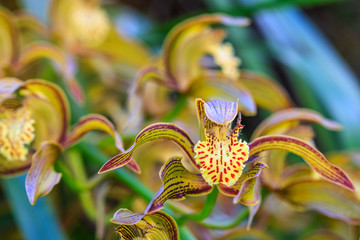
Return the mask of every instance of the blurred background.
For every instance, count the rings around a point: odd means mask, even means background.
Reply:
[[[237,54],[242,60],[241,68],[254,70],[270,76],[286,89],[297,106],[313,109],[342,124],[345,130],[335,133],[315,126],[316,136],[316,144],[322,152],[329,153],[336,151],[355,151],[360,149],[360,90],[359,86],[360,72],[359,58],[360,54],[360,1],[356,0],[189,0],[104,0],[100,3],[109,15],[118,32],[127,39],[136,41],[153,55],[159,54],[165,37],[173,26],[185,19],[204,13],[226,13],[230,15],[250,17],[252,24],[245,28],[227,27],[228,33],[226,40],[232,43]],[[67,214],[71,209],[74,216],[65,216],[54,209],[53,205],[57,206],[62,203],[43,198],[33,207],[28,206],[27,199],[22,191],[24,178],[18,181],[2,180],[0,191],[0,236],[8,236],[4,239],[94,239],[93,224],[81,215],[81,224],[76,225],[79,214],[76,205],[68,204],[73,197],[68,192],[61,190],[54,193],[53,200],[56,195],[67,194]],[[45,25],[49,25],[49,12],[50,0],[1,0],[0,5],[12,12],[27,11],[34,15]],[[332,239],[356,239],[360,229],[342,225],[336,225],[340,232],[345,232],[341,237]],[[299,229],[282,234],[279,225],[269,226],[267,230],[278,239],[290,239]],[[258,115],[244,119],[248,129],[253,130],[264,116],[269,114],[261,109]],[[129,86],[134,79],[135,70],[121,71],[121,86]],[[95,101],[86,106],[96,110],[99,103]],[[46,228],[42,236],[37,233],[36,228]],[[116,238],[116,233],[108,233],[107,239]],[[128,64],[135,68],[138,59]],[[113,226],[107,226],[109,232],[113,231]],[[48,220],[46,227],[41,223]],[[73,115],[77,116],[75,103],[75,110]],[[83,87],[87,92],[86,82]],[[88,77],[84,73],[82,79]],[[331,223],[326,227],[331,229]]]

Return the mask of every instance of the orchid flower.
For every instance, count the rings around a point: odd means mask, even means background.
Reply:
[[[10,176],[21,173],[28,170],[25,186],[28,197],[31,204],[35,204],[38,197],[48,194],[59,181],[62,175],[54,170],[54,162],[61,152],[78,142],[84,135],[93,130],[101,130],[111,135],[115,140],[115,144],[120,151],[123,151],[122,140],[115,130],[114,125],[101,115],[92,114],[84,116],[72,128],[70,132],[69,122],[70,118],[68,102],[62,90],[53,84],[42,80],[28,80],[24,82],[14,78],[0,79],[0,82],[0,165],[0,176]],[[129,165],[134,171],[138,171],[137,164],[134,162]]]
[[[65,53],[60,49],[54,45],[48,42],[41,41],[37,38],[30,38],[24,33],[24,29],[27,29],[44,40],[48,37],[48,29],[32,16],[25,14],[14,15],[6,9],[0,8],[0,26],[3,30],[2,37],[4,40],[0,47],[0,51],[3,57],[0,61],[0,77],[19,77],[23,78],[25,74],[30,75],[28,66],[32,63],[40,59],[48,59],[63,78],[67,87],[77,101],[82,103],[83,97],[82,91],[75,78],[71,63]],[[37,77],[35,76],[30,76],[30,78]]]
[[[133,98],[141,98],[142,105],[146,112],[154,116],[166,118],[169,112],[177,104],[184,102],[189,105],[195,98],[200,97],[207,101],[220,98],[225,100],[232,101],[239,99],[238,106],[243,115],[256,115],[256,105],[272,112],[293,106],[292,102],[283,88],[270,78],[254,72],[239,69],[241,61],[235,54],[235,50],[229,42],[224,42],[226,31],[219,27],[211,27],[211,25],[220,24],[235,26],[245,26],[249,24],[249,20],[245,18],[238,18],[220,14],[205,14],[187,20],[176,25],[167,36],[164,42],[160,63],[155,66],[146,66],[139,72],[134,90]],[[190,112],[196,114],[191,104],[189,108],[182,108],[188,118]],[[187,122],[180,116],[178,120],[182,123]]]
[[[150,125],[141,131],[136,138],[134,144],[126,151],[115,156],[101,167],[99,174],[125,165],[131,160],[131,156],[136,147],[144,143],[157,139],[169,139],[178,144],[185,152],[191,164],[199,170],[196,174],[184,168],[181,157],[171,157],[163,166],[160,172],[160,177],[162,181],[162,185],[146,209],[143,214],[149,214],[155,212],[164,207],[163,203],[167,200],[183,199],[187,196],[196,196],[210,193],[215,186],[225,195],[234,197],[233,202],[251,206],[256,205],[259,201],[255,190],[257,178],[262,170],[268,166],[264,163],[255,160],[257,156],[266,150],[284,150],[299,155],[316,172],[325,179],[336,184],[341,188],[355,190],[352,182],[342,170],[329,162],[318,150],[306,142],[294,137],[283,135],[270,135],[256,138],[249,143],[239,138],[238,132],[242,129],[240,114],[238,112],[237,102],[229,102],[222,100],[214,100],[206,103],[201,99],[197,99],[196,103],[199,122],[203,132],[201,141],[195,144],[184,130],[171,123],[158,123]],[[248,170],[243,172],[244,166],[248,166]],[[235,123],[233,129],[231,123]]]
[[[102,75],[111,76],[116,79],[115,65],[122,65],[126,66],[127,70],[119,74],[123,77],[132,78],[138,68],[147,63],[150,59],[149,53],[147,49],[134,39],[128,39],[118,32],[107,13],[101,6],[101,1],[92,1],[80,0],[76,1],[68,0],[52,0],[50,4],[49,17],[51,34],[54,40],[60,44],[71,57],[78,56],[86,56],[83,60],[90,64],[94,69]],[[129,77],[129,71],[132,72]],[[89,18],[90,14],[93,17]]]

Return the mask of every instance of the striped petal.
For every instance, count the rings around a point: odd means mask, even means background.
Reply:
[[[258,180],[257,177],[255,177],[249,179],[243,183],[239,191],[239,193],[233,200],[234,203],[241,203],[247,206],[255,206],[259,201],[255,193],[259,191],[258,189],[259,187],[257,180]]]
[[[199,60],[206,54],[211,54],[212,49],[220,47],[224,47],[221,42],[225,36],[225,32],[220,29],[212,29],[207,26],[214,24],[222,24],[229,25],[244,26],[249,24],[249,20],[245,18],[237,18],[226,15],[218,14],[208,14],[195,17],[182,22],[173,28],[165,40],[164,45],[164,60],[166,72],[169,74],[170,79],[178,84],[181,91],[185,91],[194,77],[198,76],[201,70]],[[236,66],[239,62],[235,61]],[[230,65],[228,63],[225,67]]]
[[[209,101],[217,99],[220,99],[233,102],[238,99],[238,109],[242,114],[251,116],[256,114],[256,105],[252,95],[249,90],[238,81],[234,81],[230,79],[223,74],[218,72],[212,72],[208,71],[200,77],[194,80],[189,90],[189,95]]]
[[[259,107],[266,109],[272,112],[275,112],[282,109],[293,107],[294,105],[290,97],[284,88],[276,82],[267,76],[258,73],[245,70],[241,70],[238,80],[242,84],[249,90],[254,99],[254,100]]]
[[[116,131],[114,125],[107,119],[101,115],[95,114],[91,114],[81,118],[77,124],[73,127],[70,133],[62,144],[64,148],[66,148],[76,143],[85,135],[91,131],[96,130],[100,130],[105,132],[112,136],[115,140],[115,144],[119,151],[124,152],[123,144],[122,140],[119,135]],[[136,162],[133,159],[128,165],[131,169],[140,174],[140,169]]]
[[[31,93],[29,95],[38,97],[51,103],[57,112],[57,117],[62,120],[58,122],[61,125],[56,128],[60,129],[60,137],[56,141],[60,142],[64,141],[66,137],[66,132],[68,128],[69,124],[70,114],[69,109],[69,105],[66,98],[64,93],[59,87],[54,84],[47,82],[43,80],[28,80],[21,86],[20,90],[27,90]],[[24,95],[29,93],[23,91]]]
[[[136,147],[140,146],[144,143],[154,140],[161,139],[168,139],[173,141],[179,145],[184,151],[192,162],[196,165],[194,161],[194,156],[195,154],[193,149],[194,145],[193,142],[185,131],[179,127],[173,124],[169,123],[157,123],[148,126],[140,132],[137,136],[133,145],[129,149],[124,152],[117,155],[108,161],[103,165],[99,171],[101,173],[115,169],[121,167],[125,165],[131,161],[131,156]]]
[[[354,190],[354,187],[351,181],[346,174],[339,168],[329,162],[318,150],[311,146],[307,143],[299,139],[291,137],[283,136],[267,136],[259,138],[249,143],[250,153],[250,157],[254,156],[263,151],[276,149],[283,150],[293,153],[301,157],[318,173],[323,177],[328,180],[349,189]]]
[[[85,135],[91,131],[96,130],[100,130],[105,132],[112,136],[115,140],[115,143],[117,147],[120,151],[124,151],[122,141],[120,137],[116,131],[114,125],[107,119],[101,115],[95,114],[91,114],[85,116],[81,118],[77,124],[73,127],[70,133],[66,138],[66,139],[63,144],[64,147],[68,147],[74,144],[80,140]]]
[[[223,184],[219,184],[218,187],[221,193],[228,196],[235,197],[240,194],[240,190],[242,187],[243,183],[244,183],[249,180],[257,178],[260,174],[262,169],[268,167],[265,163],[259,162],[256,163],[256,164],[247,171],[242,174],[238,180],[233,186],[229,187]]]
[[[252,136],[252,140],[260,136],[270,134],[287,124],[291,123],[295,123],[299,121],[305,121],[320,124],[325,127],[332,130],[341,130],[342,128],[340,124],[331,120],[325,118],[320,114],[316,112],[309,109],[294,108],[288,109],[277,112],[273,114],[259,125],[254,132]]]
[[[61,73],[66,81],[65,82],[74,99],[81,103],[83,102],[83,93],[81,88],[76,80],[75,80],[71,65],[73,62],[66,58],[65,54],[61,50],[55,46],[48,43],[34,43],[24,48],[15,67],[15,71],[21,71],[31,63],[39,59],[45,58],[50,60],[54,64],[56,68],[59,68]]]
[[[55,171],[53,166],[56,159],[62,150],[61,146],[56,143],[50,142],[44,142],[41,148],[33,155],[31,167],[29,170],[26,180],[25,185],[27,195],[31,204],[34,205],[38,198],[38,197],[43,196],[49,193],[56,184],[60,181],[61,175]]]
[[[133,213],[126,209],[119,209],[114,215],[114,216],[110,221],[117,224],[122,225],[116,229],[116,232],[120,234],[121,239],[126,239],[130,240],[139,238],[143,239],[158,240],[165,240],[170,239],[179,240],[179,235],[178,228],[174,219],[169,215],[161,211],[149,214],[139,213]]]
[[[145,212],[154,212],[160,210],[166,200],[181,200],[188,196],[194,196],[203,195],[208,193],[212,191],[212,187],[206,183],[200,174],[194,174],[185,169],[181,162],[181,157],[172,157],[164,164],[160,171],[160,177],[162,181],[162,185],[153,199],[148,206]]]
[[[20,47],[19,42],[20,41],[19,37],[19,33],[16,27],[16,21],[11,12],[5,8],[1,7],[0,10],[0,40],[1,38],[0,51],[1,55],[0,62],[0,77],[3,74],[2,69],[5,67],[10,67],[11,64],[16,61]]]
[[[356,197],[355,193],[332,183],[320,180],[307,180],[305,181],[298,181],[291,184],[278,192],[281,198],[291,203],[296,206],[303,208],[316,210],[330,217],[340,219],[352,224],[360,225],[360,200]]]

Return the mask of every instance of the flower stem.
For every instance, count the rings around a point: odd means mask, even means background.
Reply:
[[[185,223],[186,221],[190,220],[197,221],[201,221],[207,218],[211,213],[216,203],[217,198],[218,194],[218,189],[215,187],[211,193],[207,195],[206,201],[203,208],[201,212],[194,214],[185,215],[179,218],[178,219],[177,221],[179,225],[181,225]]]
[[[248,208],[245,208],[245,209],[239,212],[237,216],[233,219],[229,221],[222,222],[218,221],[214,222],[206,221],[199,222],[199,224],[207,228],[211,229],[224,230],[232,228],[236,226],[246,219],[247,215],[248,217],[249,212]]]
[[[106,175],[107,174],[100,175],[96,175],[89,179],[87,182],[83,183],[74,178],[71,173],[66,164],[60,160],[55,162],[55,166],[56,170],[62,174],[62,179],[66,184],[69,188],[75,192],[81,192],[89,190],[95,187],[96,186],[105,179]]]
[[[177,100],[176,104],[172,110],[167,114],[163,117],[162,122],[170,122],[174,120],[181,112],[186,105],[187,103],[187,96],[182,94],[181,94]]]
[[[80,153],[77,149],[72,149],[67,152],[68,156],[66,160],[68,160],[67,162],[75,178],[80,184],[84,185],[88,182],[84,165],[83,159]],[[84,211],[89,218],[90,219],[94,221],[96,220],[96,209],[94,201],[91,194],[90,190],[88,188],[88,190],[80,192],[79,195],[80,202]]]
[[[149,203],[151,201],[154,195],[150,189],[149,189],[140,181],[130,173],[126,171],[123,169],[119,169],[108,174],[113,174],[116,178],[125,184],[132,190]],[[78,144],[77,145],[77,146],[82,152],[86,158],[87,159],[97,164],[101,165],[105,163],[107,159],[107,158],[98,151],[92,146],[86,143],[82,142]]]

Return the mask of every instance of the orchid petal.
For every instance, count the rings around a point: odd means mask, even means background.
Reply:
[[[30,30],[33,32],[37,33],[39,35],[44,37],[48,37],[49,33],[47,27],[38,19],[34,16],[28,13],[24,12],[20,12],[16,14],[16,19],[19,29],[24,30],[22,29]]]
[[[247,225],[246,227],[248,231],[250,229],[255,216],[259,209],[262,201],[261,195],[260,182],[257,181],[256,184],[254,192],[255,198],[257,199],[257,203],[255,205],[247,207],[249,208],[249,215]]]
[[[166,82],[164,81],[165,77],[165,73],[158,68],[159,67],[151,66],[145,66],[139,70],[137,75],[136,78],[136,85],[135,92],[138,93],[142,88],[146,82],[150,81],[154,81],[162,85],[166,85]]]
[[[304,165],[296,164],[291,166],[287,166],[286,168],[281,175],[281,181],[280,186],[278,186],[274,189],[270,184],[270,186],[269,187],[275,190],[284,188],[284,187],[293,183],[302,181],[307,180],[312,177],[312,173],[311,169]]]
[[[23,84],[23,82],[16,78],[3,78],[1,79],[0,80],[0,102],[9,97]]]
[[[249,90],[255,101],[258,106],[263,108],[274,112],[286,108],[293,107],[294,105],[291,99],[287,93],[285,89],[267,76],[258,73],[245,70],[241,70],[240,73],[239,82],[245,86]]]
[[[118,232],[122,240],[130,240],[139,239],[143,239],[145,238],[145,234],[136,226],[130,225],[125,225],[118,227],[116,230],[117,234]]]
[[[61,70],[61,72],[64,76],[67,85],[74,98],[81,103],[83,102],[83,94],[81,89],[79,85],[74,78],[74,75],[69,65],[70,64],[63,52],[55,46],[47,43],[35,43],[30,45],[29,45],[22,51],[16,66],[15,70],[20,71],[30,64],[32,62],[39,59],[44,58],[49,59],[55,66]]]
[[[189,95],[204,99],[209,101],[216,99],[222,99],[228,101],[235,102],[238,98],[238,107],[240,112],[245,115],[251,116],[256,114],[256,105],[254,100],[249,90],[239,82],[231,80],[220,73],[216,72],[215,74],[211,74],[202,76],[196,79],[191,86],[189,90]]]
[[[1,68],[5,67],[9,67],[11,64],[15,62],[19,52],[19,36],[18,32],[16,28],[16,23],[14,18],[11,12],[1,6],[0,11],[0,40],[2,44],[0,46],[0,51],[1,57],[0,62],[0,77],[2,74],[2,70]]]
[[[246,18],[240,18],[232,17],[228,15],[220,14],[205,14],[200,16],[194,17],[182,22],[173,28],[165,40],[164,45],[164,59],[166,70],[171,76],[173,73],[171,65],[171,60],[173,52],[176,48],[176,44],[178,43],[178,40],[183,32],[190,28],[197,26],[201,27],[205,27],[211,24],[222,24],[236,26],[245,26],[249,24],[249,20]]]
[[[129,209],[123,209],[123,208],[116,211],[113,217],[110,221],[110,222],[121,225],[132,225],[137,223],[147,214],[143,213],[132,213]]]
[[[106,40],[100,45],[95,47],[95,49],[107,55],[114,61],[123,65],[128,66],[129,69],[133,68],[135,73],[135,70],[149,63],[151,59],[148,49],[143,45],[139,42],[134,39],[129,39],[119,34],[119,33],[114,26],[111,26],[109,33]]]
[[[280,196],[285,200],[288,201],[296,206],[303,208],[316,210],[330,217],[340,219],[352,224],[360,225],[360,200],[356,197],[355,193],[332,183],[320,180],[308,180],[306,181],[295,182],[287,186],[279,192]]]
[[[267,171],[263,173],[261,178],[263,184],[270,188],[275,189],[279,188],[283,183],[282,174],[290,167],[286,165],[286,160],[289,153],[285,151],[281,150],[268,150],[270,151],[263,152],[259,154],[259,159],[265,159],[265,161],[271,168]],[[298,138],[302,140],[311,144],[314,136],[313,127],[306,125],[296,125],[287,130],[287,128],[291,126],[286,126],[282,129],[277,130],[276,133]],[[306,165],[305,167],[310,170]]]
[[[258,177],[260,173],[260,170],[254,177],[250,178],[247,179],[242,185],[237,196],[233,199],[234,204],[239,203],[241,203],[247,206],[254,206],[258,204],[259,202],[259,195],[260,187],[258,181]]]
[[[120,151],[124,151],[122,140],[116,131],[114,125],[107,119],[101,115],[97,114],[92,114],[84,116],[78,122],[72,129],[70,133],[67,137],[63,145],[65,148],[73,145],[77,142],[88,133],[93,130],[100,130],[105,132],[112,136],[115,140],[115,143],[117,147]]]
[[[298,155],[304,159],[313,169],[323,177],[328,180],[338,184],[349,189],[354,190],[354,187],[351,181],[345,173],[339,168],[327,161],[327,160],[318,150],[311,146],[307,143],[299,139],[291,137],[285,136],[267,136],[259,138],[249,143],[250,153],[250,158],[265,150],[271,150],[276,149],[288,151]]]
[[[62,132],[61,128],[63,123],[61,117],[59,117],[59,113],[52,103],[46,99],[35,96],[28,96],[23,102],[25,108],[29,111],[31,118],[35,121],[34,125],[35,129],[35,138],[32,144],[32,148],[36,149],[40,148],[43,141],[51,141],[58,142],[61,136]]]
[[[212,121],[218,124],[220,124],[224,125],[230,123],[234,120],[237,115],[238,111],[238,105],[237,101],[235,102],[230,102],[218,100],[212,100],[214,101],[206,102],[204,103],[205,111],[206,116]]]
[[[300,239],[305,240],[343,240],[346,239],[342,237],[337,234],[331,230],[318,229],[315,233],[308,234]]]
[[[123,166],[127,164],[131,160],[131,156],[136,147],[142,144],[153,140],[160,139],[168,139],[173,141],[179,145],[185,152],[191,161],[195,166],[194,157],[195,154],[193,149],[194,145],[193,142],[185,131],[179,127],[173,124],[169,123],[157,123],[148,126],[141,131],[137,136],[133,145],[129,149],[124,152],[117,155],[108,161],[103,165],[99,171],[101,173],[115,169]]]
[[[28,197],[31,204],[34,205],[38,198],[38,197],[43,196],[49,193],[56,184],[60,181],[61,176],[62,175],[54,171],[54,163],[56,159],[62,150],[61,146],[56,143],[52,142],[44,142],[40,149],[33,155],[31,168],[30,168],[26,179],[25,186]]]
[[[239,179],[233,186],[229,187],[223,184],[219,184],[218,187],[221,193],[225,195],[234,197],[240,194],[240,190],[242,187],[243,183],[247,182],[248,180],[255,179],[260,175],[262,169],[268,167],[265,163],[259,162],[257,162],[252,168],[242,174]]]
[[[278,128],[285,124],[293,122],[302,121],[306,121],[320,124],[325,127],[332,130],[340,130],[342,129],[341,125],[336,122],[330,120],[325,118],[318,113],[309,109],[304,109],[295,108],[289,109],[279,111],[275,113],[265,120],[257,127],[252,136],[252,140],[262,135],[266,135],[273,132]]]
[[[210,54],[212,52],[216,53],[219,49],[225,36],[225,31],[221,29],[212,29],[200,26],[196,26],[186,30],[180,37],[171,53],[170,63],[171,71],[168,81],[177,86],[178,91],[185,92],[190,87],[197,77],[201,76],[205,68],[201,66],[201,61],[205,55]],[[237,67],[232,67],[235,68],[234,72],[237,73]],[[233,58],[237,60],[234,56]]]
[[[117,224],[122,225],[115,230],[121,235],[121,239],[127,239],[131,240],[139,237],[142,238],[154,240],[165,240],[170,239],[179,240],[179,235],[178,228],[174,219],[169,215],[163,212],[156,212],[151,214],[137,213],[133,213],[126,209],[119,209],[114,216],[110,221]]]
[[[231,240],[247,239],[266,240],[275,240],[275,238],[271,237],[272,236],[268,234],[261,230],[254,229],[234,228],[229,231],[228,231],[224,234],[223,234],[218,237],[214,239],[217,240],[224,240],[222,239]]]
[[[144,219],[145,220],[149,222],[154,222],[154,225],[158,227],[156,228],[149,228],[147,231],[146,237],[151,240],[166,240],[168,239],[179,240],[179,234],[177,225],[175,221],[171,216],[164,212],[160,211],[160,212],[153,213],[145,216]]]
[[[102,116],[97,114],[93,114],[82,117],[76,125],[75,125],[63,144],[63,147],[66,148],[76,143],[85,135],[89,132],[93,130],[100,130],[105,132],[111,135],[115,140],[115,144],[118,149],[122,152],[124,152],[123,144],[122,140],[119,135],[116,131],[114,126],[109,120]],[[140,173],[140,169],[136,162],[133,159],[128,166],[132,168],[135,172]]]
[[[64,141],[66,137],[66,132],[68,128],[69,124],[69,119],[70,115],[68,103],[64,93],[59,87],[52,83],[41,80],[27,80],[20,89],[26,90],[25,89],[30,91],[31,95],[34,95],[42,99],[49,101],[53,105],[56,110],[58,114],[59,119],[61,119],[59,128],[60,130],[60,137],[56,141],[60,142]],[[24,94],[28,94],[25,91]]]
[[[185,169],[181,162],[181,157],[172,157],[164,164],[160,171],[160,177],[162,181],[162,185],[147,208],[145,212],[149,213],[157,211],[164,207],[162,206],[166,200],[180,200],[185,199],[186,196],[197,196],[206,194],[212,191],[212,187],[207,184],[200,174],[194,174]]]
[[[12,176],[23,173],[24,172],[30,168],[31,164],[31,157],[26,157],[28,158],[24,161],[20,160],[16,161],[14,160],[10,161],[7,159],[3,157],[5,156],[0,155],[0,177],[7,177]]]

